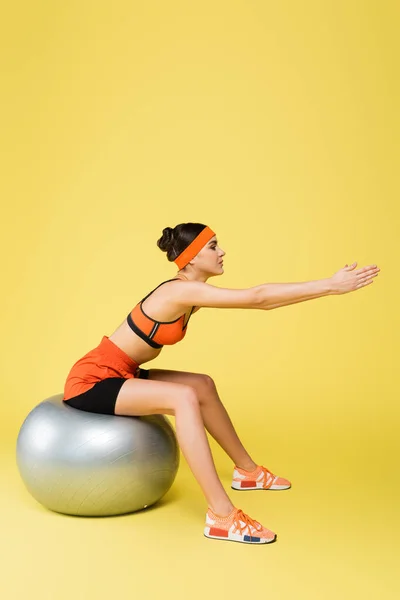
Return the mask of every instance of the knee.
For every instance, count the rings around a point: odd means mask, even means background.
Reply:
[[[214,391],[216,390],[216,386],[214,381],[212,377],[206,374],[203,374],[201,375],[202,379],[202,384],[207,391]]]
[[[210,402],[220,401],[216,388],[215,382],[209,375],[205,374],[200,374],[196,388],[198,392],[200,404],[203,405],[207,404]]]
[[[182,391],[182,395],[181,402],[186,406],[191,408],[195,410],[199,409],[200,403],[199,395],[197,390],[191,386],[185,385]]]

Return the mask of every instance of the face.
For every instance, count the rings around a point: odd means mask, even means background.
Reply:
[[[210,275],[219,275],[224,272],[223,265],[223,257],[225,253],[218,245],[218,241],[215,235],[202,249],[195,258],[195,264],[197,268]]]

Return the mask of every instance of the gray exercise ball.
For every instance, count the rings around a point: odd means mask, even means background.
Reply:
[[[122,514],[140,510],[157,502],[171,487],[178,469],[180,454],[174,430],[166,417],[160,414],[139,417],[108,415],[81,411],[62,402],[62,394],[58,394],[43,401],[32,410],[23,423],[18,435],[16,452],[18,469],[26,488],[39,503],[56,512],[82,516],[101,516]]]

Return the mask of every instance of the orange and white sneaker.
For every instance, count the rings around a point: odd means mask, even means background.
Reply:
[[[230,514],[224,517],[217,515],[209,508],[206,514],[206,524],[204,530],[204,535],[209,538],[255,544],[263,544],[273,542],[276,538],[276,534],[262,526],[259,522],[251,518],[240,509],[234,507]]]
[[[273,490],[283,490],[291,487],[290,481],[281,477],[276,476],[265,467],[263,466],[259,466],[252,472],[248,472],[235,465],[233,474],[233,478],[231,488],[237,490],[255,490],[259,489],[266,490],[268,489]]]

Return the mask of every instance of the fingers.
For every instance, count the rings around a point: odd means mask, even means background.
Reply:
[[[358,283],[364,284],[362,283],[368,282],[372,280],[376,277],[377,277],[377,274],[372,274],[374,275],[369,275],[364,277],[358,278]]]
[[[380,271],[380,269],[376,266],[378,265],[370,265],[357,270],[356,273],[361,275],[371,273],[376,273]]]
[[[377,266],[376,268],[370,269],[366,271],[364,269],[362,273],[358,274],[358,286],[362,286],[371,283],[374,278],[377,277],[380,270]]]
[[[357,266],[357,262],[352,263],[349,267],[349,265],[347,263],[344,268],[346,268],[350,270],[352,270]]]
[[[361,289],[359,288],[364,287],[373,283],[373,281],[372,279],[368,279],[368,280],[363,281],[359,283],[356,287],[356,289]]]

